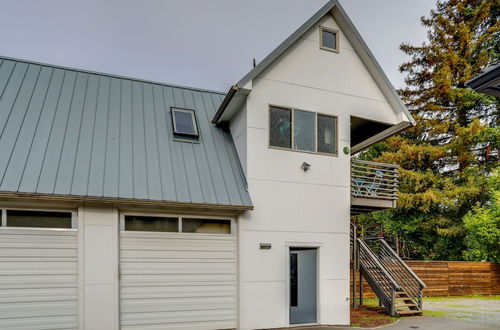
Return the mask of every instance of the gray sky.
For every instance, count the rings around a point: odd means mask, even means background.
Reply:
[[[175,84],[225,91],[251,69],[252,57],[261,60],[321,7],[327,0],[106,0],[2,0],[2,9],[0,13],[0,55],[20,58],[42,62]],[[393,84],[397,87],[403,86],[403,77],[396,69],[406,58],[398,48],[399,44],[404,41],[420,44],[425,38],[425,31],[420,25],[419,17],[428,14],[437,0],[341,0],[342,4]]]

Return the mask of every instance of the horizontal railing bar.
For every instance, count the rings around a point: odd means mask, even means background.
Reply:
[[[352,191],[352,197],[362,197],[379,198],[386,197],[390,199],[393,198],[397,199],[398,197],[396,193],[392,194],[376,193],[372,194],[362,191],[361,192],[357,191]]]
[[[381,163],[379,162],[367,161],[356,159],[352,159],[353,164],[354,163],[358,163],[372,165],[387,167],[394,168],[398,168],[401,166],[394,164]]]
[[[376,184],[374,188],[374,186],[359,184],[361,185],[355,185],[351,187],[354,189],[360,190],[361,189],[375,191],[387,191],[392,192],[397,191],[399,190],[394,187],[389,188],[385,187],[377,187]]]
[[[374,172],[379,171],[389,173],[398,173],[398,170],[396,169],[389,169],[370,167],[364,166],[362,165],[352,164],[352,168],[360,169],[365,170],[369,170],[367,171]]]
[[[358,165],[354,165],[354,163],[351,167],[353,171],[364,172],[375,173],[378,171],[380,171],[379,175],[396,175],[400,172],[392,170],[386,170],[378,168],[368,167]]]
[[[386,177],[377,178],[377,180],[378,180],[390,183],[394,183],[394,184],[398,182],[397,176],[392,178]],[[350,176],[353,178],[361,178],[370,180],[374,180],[376,178],[373,176],[368,176],[362,175],[355,173],[354,173]]]
[[[403,262],[401,258],[395,253],[385,241],[386,240],[381,240],[382,244],[390,251],[399,263],[405,267],[408,272],[412,275],[414,279],[418,281],[420,285],[422,285],[425,289],[426,285],[420,279],[411,269],[407,264]]]

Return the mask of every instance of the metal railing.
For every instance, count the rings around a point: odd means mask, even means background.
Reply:
[[[351,159],[351,193],[353,197],[378,199],[397,200],[398,186],[398,170],[399,166],[397,165]]]
[[[378,259],[379,261],[387,271],[398,283],[400,287],[420,310],[422,310],[423,290],[426,286],[423,282],[396,253],[387,243],[384,239],[378,237],[376,238],[366,238],[364,239]]]
[[[357,238],[358,248],[358,256],[360,265],[360,269],[362,274],[368,282],[377,295],[381,304],[384,306],[391,316],[396,315],[395,302],[396,298],[395,297],[396,290],[399,290],[400,286],[390,273],[385,269],[384,265],[380,262],[378,257],[374,254],[364,241],[363,239]]]

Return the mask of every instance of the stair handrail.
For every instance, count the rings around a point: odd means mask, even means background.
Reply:
[[[399,284],[386,270],[384,266],[380,263],[378,259],[373,253],[371,250],[361,238],[358,238],[357,240],[359,244],[363,247],[373,260],[375,262],[378,267],[389,280],[395,289],[400,289],[400,285]]]
[[[414,278],[417,282],[421,285],[422,289],[427,287],[427,286],[414,272],[399,256],[389,245],[384,239],[379,240],[396,259]]]

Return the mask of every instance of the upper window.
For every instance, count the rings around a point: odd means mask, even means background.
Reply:
[[[319,114],[314,112],[270,106],[270,147],[274,147],[286,149],[335,155],[337,154],[337,118],[331,115]]]
[[[324,27],[320,27],[320,48],[326,50],[337,52],[339,51],[339,34],[337,30],[332,29]]]
[[[7,227],[18,227],[41,228],[52,228],[67,229],[76,228],[76,223],[74,215],[72,212],[46,211],[22,210],[14,210],[8,209],[6,210],[2,210],[2,226]]]
[[[195,114],[194,110],[189,109],[171,108],[173,126],[174,130],[174,135],[180,137],[199,138],[199,133]]]

